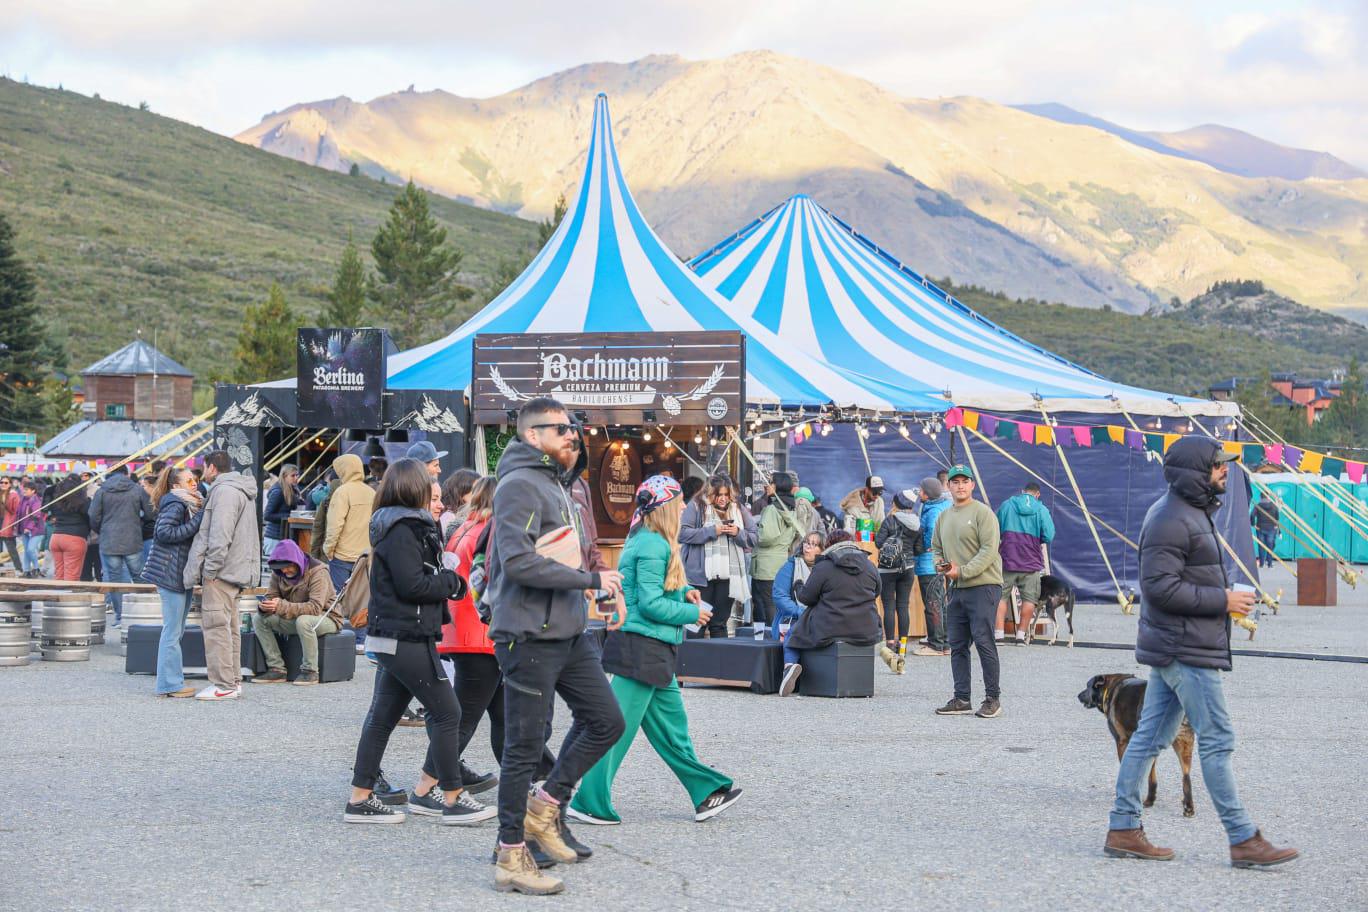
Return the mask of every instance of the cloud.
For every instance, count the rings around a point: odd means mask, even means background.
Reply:
[[[0,65],[11,74],[132,102],[148,99],[154,110],[233,134],[272,109],[342,93],[363,100],[413,84],[478,97],[501,93],[556,70],[595,60],[629,61],[653,53],[678,53],[696,60],[764,47],[838,67],[907,96],[976,95],[1003,102],[1056,101],[1140,129],[1176,129],[1216,121],[1292,145],[1311,144],[1368,165],[1368,5],[1359,0],[1244,0],[1156,0],[1144,5],[1051,0],[984,0],[974,3],[701,0],[648,3],[595,0],[556,5],[515,0],[493,3],[402,0],[377,7],[359,0],[241,0],[233,4],[184,3],[177,0],[129,0],[107,15],[72,0],[15,0],[0,6]]]

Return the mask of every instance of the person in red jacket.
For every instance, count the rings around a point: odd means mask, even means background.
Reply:
[[[493,643],[487,636],[487,624],[481,620],[476,605],[480,593],[468,589],[463,599],[447,601],[452,623],[443,626],[443,636],[437,647],[438,653],[453,666],[449,675],[461,706],[460,743],[463,751],[472,738],[483,715],[488,715],[491,747],[496,760],[501,762],[504,739],[504,704],[502,675],[494,655]],[[468,517],[449,537],[444,549],[458,556],[456,572],[469,583],[470,573],[476,557],[487,548],[496,480],[493,475],[478,479],[470,492]],[[499,779],[495,774],[482,774],[470,769],[462,762],[462,773],[464,788],[474,795],[496,787]],[[555,760],[546,751],[543,758],[544,773]]]

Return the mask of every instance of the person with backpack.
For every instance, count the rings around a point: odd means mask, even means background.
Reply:
[[[758,523],[758,537],[752,564],[752,622],[757,625],[769,625],[775,613],[773,594],[774,580],[779,570],[800,542],[806,530],[800,523],[795,505],[793,476],[786,472],[776,472],[772,480],[774,491],[761,513]]]
[[[905,641],[909,635],[911,590],[917,581],[917,559],[924,549],[920,512],[920,494],[917,490],[907,489],[894,494],[892,511],[881,523],[875,535],[875,543],[878,548],[878,567],[881,585],[885,642],[878,654],[894,673],[901,674],[905,668]]]

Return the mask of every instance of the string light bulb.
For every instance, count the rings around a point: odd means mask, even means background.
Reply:
[[[590,436],[597,436],[599,430],[595,427],[591,427],[587,430]]]
[[[880,421],[878,428],[879,433],[882,434],[886,433],[887,429],[886,424]]]
[[[695,444],[702,444],[703,440],[701,432],[696,432],[693,438]]]
[[[909,430],[905,424],[899,424],[898,431],[901,436],[905,438],[909,438],[910,434]]]
[[[621,449],[625,451],[630,449],[630,442],[625,440],[621,442]]]
[[[718,445],[718,439],[715,437],[709,437],[709,446],[714,447]]]
[[[652,435],[648,430],[643,433],[643,441],[649,443],[652,439]]]
[[[664,449],[668,451],[673,448],[673,443],[670,438],[666,437],[664,443]]]

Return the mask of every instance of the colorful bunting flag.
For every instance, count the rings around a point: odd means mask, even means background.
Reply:
[[[1356,484],[1364,482],[1365,475],[1368,471],[1368,465],[1362,463],[1348,462],[1346,470],[1352,482]]]
[[[1163,438],[1163,452],[1167,453],[1170,447],[1182,437],[1182,435],[1174,433],[1175,434],[1165,434]]]
[[[1053,445],[1054,441],[1053,428],[1047,425],[1036,425],[1034,429],[1034,442],[1038,445]]]
[[[1265,448],[1257,444],[1245,444],[1242,448],[1241,459],[1242,463],[1247,467],[1251,469],[1255,468],[1263,464],[1265,460]]]
[[[1090,447],[1094,441],[1092,434],[1095,429],[1080,426],[1073,428],[1076,444],[1080,447]]]
[[[1165,435],[1154,433],[1143,434],[1144,438],[1144,449],[1151,452],[1161,455],[1165,452]]]
[[[1025,443],[1032,444],[1036,442],[1036,435],[1035,433],[1036,425],[1026,422],[1019,422],[1018,427],[1021,441]]]
[[[1138,450],[1143,449],[1144,443],[1144,436],[1140,431],[1132,430],[1123,430],[1125,444],[1132,449]]]
[[[948,410],[945,415],[944,419],[944,423],[947,428],[953,428],[961,426],[964,422],[964,409],[957,407]]]
[[[1344,473],[1346,466],[1345,461],[1335,458],[1329,457],[1325,457],[1320,471],[1323,475],[1337,480]]]
[[[1130,433],[1140,434],[1138,431],[1130,431],[1118,426],[1108,426],[1106,428],[1109,438],[1113,443],[1130,445]],[[1132,447],[1138,449],[1139,447],[1138,443]]]
[[[1010,420],[1003,419],[999,421],[996,436],[1000,439],[1016,439],[1020,436],[1018,423]]]
[[[1283,464],[1284,456],[1284,447],[1279,443],[1274,445],[1268,445],[1264,447],[1266,460],[1267,462],[1275,465],[1279,465]]]
[[[1096,426],[1089,429],[1089,434],[1092,446],[1100,446],[1119,441],[1115,441],[1110,432],[1110,428],[1103,426]]]
[[[963,414],[963,421],[965,425],[971,429],[977,430],[981,419],[980,413],[970,411]]]
[[[982,415],[979,420],[979,430],[984,436],[991,437],[996,436],[999,424],[998,418],[988,415]]]

